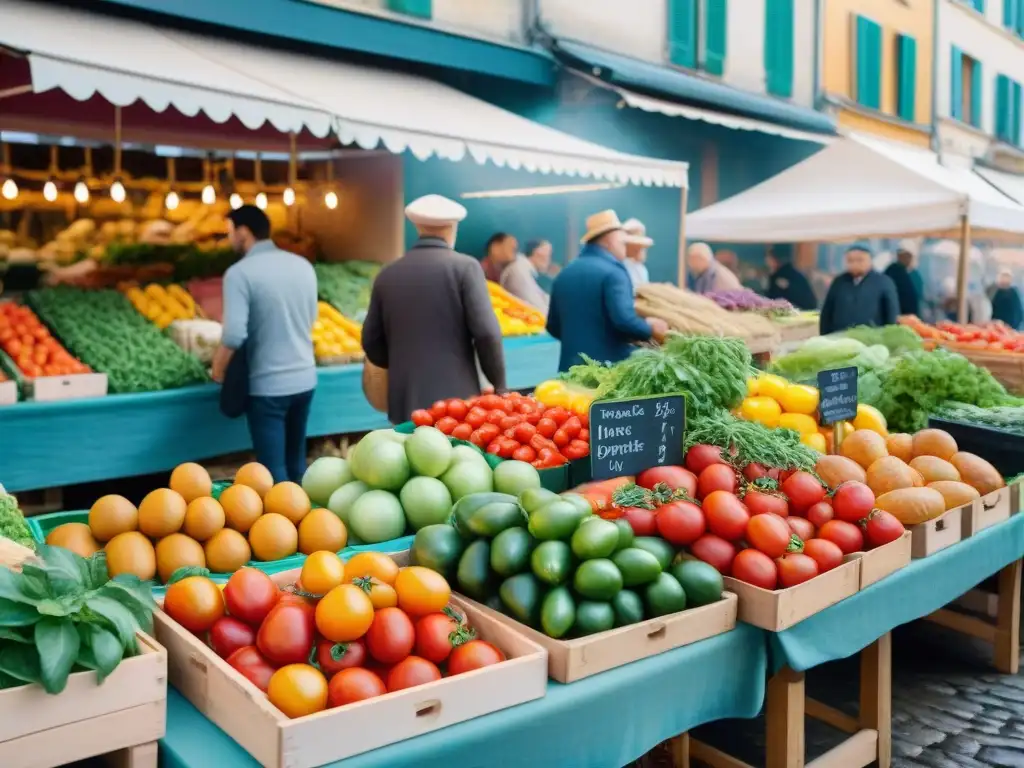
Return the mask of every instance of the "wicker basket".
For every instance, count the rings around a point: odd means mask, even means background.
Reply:
[[[364,360],[363,367],[362,385],[365,397],[373,408],[379,412],[386,413],[388,409],[388,373],[387,369],[375,366],[368,360]]]

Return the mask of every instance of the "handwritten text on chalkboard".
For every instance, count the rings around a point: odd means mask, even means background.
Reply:
[[[820,424],[827,425],[856,418],[858,398],[858,371],[856,367],[849,367],[840,369],[821,371],[818,375]]]
[[[683,435],[685,424],[685,399],[683,395],[660,396],[626,400],[597,402],[591,405],[590,416],[591,466],[594,480],[635,474],[656,466],[681,464],[683,460]]]

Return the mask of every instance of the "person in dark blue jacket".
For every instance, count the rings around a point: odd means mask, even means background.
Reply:
[[[548,333],[561,341],[560,372],[582,362],[582,353],[600,362],[617,362],[629,356],[636,342],[663,339],[668,327],[664,320],[653,318],[646,320],[635,312],[632,284],[623,261],[626,255],[626,234],[616,213],[610,209],[589,217],[580,255],[560,272],[553,285],[547,327]]]
[[[835,278],[830,287],[820,314],[820,331],[822,335],[840,331],[859,325],[882,326],[896,323],[899,311],[899,301],[895,286],[891,279],[873,269],[871,251],[865,246],[857,245],[848,249],[845,256],[846,272]]]
[[[896,254],[896,261],[889,265],[884,274],[890,278],[895,285],[899,302],[900,314],[917,316],[919,312],[919,301],[917,289],[912,277],[913,265],[913,255],[905,249],[900,248]]]
[[[798,309],[808,311],[817,309],[817,300],[808,280],[791,262],[792,248],[787,244],[776,244],[771,246],[764,260],[769,271],[767,299],[784,299]]]
[[[999,272],[995,289],[992,295],[992,319],[1002,321],[1015,330],[1019,330],[1024,319],[1024,307],[1018,289],[1012,285],[1013,277],[1011,271],[1003,269]]]

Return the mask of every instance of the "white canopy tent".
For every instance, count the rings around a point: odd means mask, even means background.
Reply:
[[[966,312],[966,272],[972,235],[993,236],[1024,233],[1024,208],[971,170],[945,167],[935,153],[860,135],[851,135],[758,185],[689,215],[685,226],[688,239],[716,242],[798,242],[851,240],[856,238],[913,235],[959,237],[961,248],[958,289],[962,317]]]

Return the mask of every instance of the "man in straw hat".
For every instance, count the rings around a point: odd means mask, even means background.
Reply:
[[[634,291],[640,286],[650,282],[648,270],[645,264],[647,256],[647,251],[654,243],[653,239],[647,236],[645,226],[639,219],[631,218],[622,225],[627,235],[626,242],[626,257],[623,263],[629,274]]]
[[[625,266],[627,235],[615,211],[607,210],[588,217],[579,257],[562,270],[553,286],[547,325],[548,332],[561,341],[560,372],[582,361],[582,354],[603,362],[616,362],[629,356],[634,342],[662,339],[669,328],[664,320],[653,318],[646,320],[637,315],[634,307],[632,283]]]
[[[458,225],[468,213],[462,205],[437,195],[428,195],[411,202],[404,211],[420,236],[403,258],[383,268],[374,282],[368,312],[362,330],[362,343],[367,358],[374,366],[388,370],[388,418],[394,423],[405,422],[414,410],[427,408],[435,401],[450,398],[466,398],[480,393],[481,385],[476,360],[490,384],[499,391],[506,389],[504,354],[500,329],[489,296],[484,275],[476,259],[453,251]]]

